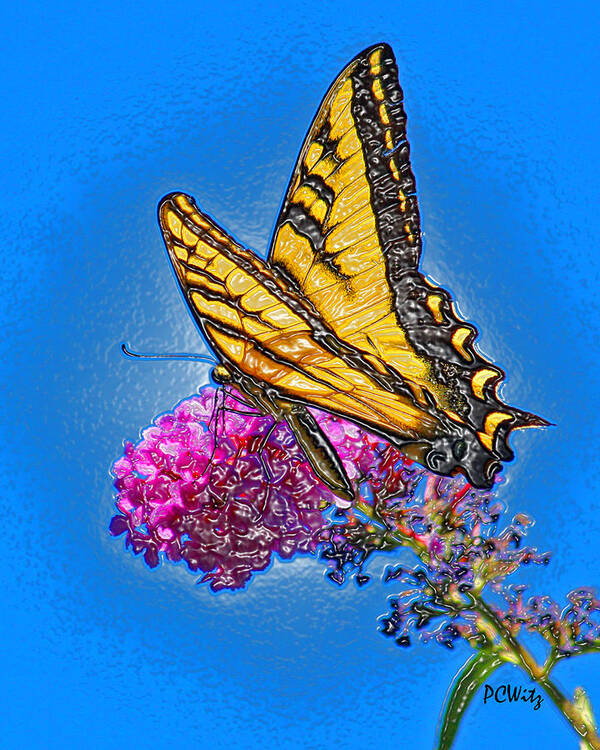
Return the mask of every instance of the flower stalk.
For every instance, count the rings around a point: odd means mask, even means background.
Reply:
[[[521,668],[529,678],[541,687],[581,739],[593,750],[600,750],[600,740],[590,712],[582,711],[576,700],[570,701],[550,678],[550,673],[559,660],[571,654],[552,647],[544,665],[539,665],[533,656],[518,639],[493,608],[483,598],[482,591],[487,582],[477,587],[463,592],[460,597],[452,597],[444,603],[456,614],[474,613],[477,617],[477,627],[480,638],[472,631],[464,633],[464,638],[475,649],[487,648],[497,654],[503,661],[512,663]],[[376,504],[359,501],[354,507],[371,522],[386,529],[386,537],[394,541],[397,547],[407,547],[416,555],[420,562],[431,568],[435,566],[426,537],[421,537],[410,530],[399,525],[393,528]],[[580,643],[577,653],[600,651],[600,642]],[[444,522],[448,527],[453,527],[449,520],[456,507],[455,503],[446,507]]]

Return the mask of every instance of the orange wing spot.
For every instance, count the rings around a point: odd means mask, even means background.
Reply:
[[[404,224],[404,230],[406,233],[406,237],[407,241],[411,244],[414,244],[414,236],[412,233],[411,228],[409,223]]]
[[[407,200],[406,196],[402,190],[400,188],[399,193],[400,209],[403,213],[405,211],[406,207]]]
[[[264,344],[270,347],[281,337],[281,331],[273,328],[269,328],[269,329],[257,334],[256,334],[255,338],[259,343]]]
[[[242,322],[240,316],[235,309],[225,302],[206,299],[200,292],[192,291],[190,296],[195,309],[199,312],[201,316],[210,320],[222,322],[228,324],[236,330],[242,331]]]
[[[490,412],[486,417],[484,424],[484,429],[486,434],[492,437],[494,436],[499,426],[504,422],[513,420],[512,415],[502,412]]]
[[[491,452],[493,449],[493,443],[492,438],[488,435],[482,432],[478,431],[477,435],[483,445]]]
[[[277,300],[270,294],[264,290],[261,286],[256,286],[258,287],[243,295],[240,300],[242,307],[248,312],[253,312],[260,311],[277,304]]]
[[[260,316],[264,321],[278,329],[288,329],[293,327],[297,330],[310,330],[309,326],[296,315],[290,311],[288,307],[282,303],[273,306],[261,311]]]
[[[374,75],[379,75],[381,72],[381,49],[377,49],[370,55],[369,60],[371,73]]]
[[[254,288],[257,286],[256,280],[241,270],[236,268],[227,275],[225,281],[228,291],[233,295],[237,297]]]
[[[215,258],[208,264],[206,270],[213,274],[219,279],[224,281],[230,272],[236,268],[235,263],[218,253]]]
[[[181,240],[182,227],[182,223],[178,216],[172,211],[168,210],[166,215],[166,219],[167,225],[172,234],[178,239]]]
[[[375,78],[372,85],[373,94],[378,101],[384,101],[385,96],[381,82],[380,78]]]
[[[173,200],[178,206],[182,210],[186,213],[190,214],[194,213],[194,208],[190,202],[189,203],[188,197],[184,194],[180,194],[175,196]]]
[[[227,236],[223,234],[213,227],[211,227],[210,235],[220,244],[226,247],[231,247],[231,244]]]
[[[382,102],[379,107],[379,111],[380,117],[381,120],[384,125],[389,125],[390,123],[389,116],[387,110],[387,108],[385,102]]]
[[[389,163],[391,171],[393,176],[396,181],[400,181],[400,175],[396,165],[395,159],[391,158]]]
[[[184,263],[188,263],[189,254],[187,250],[178,244],[172,244],[169,248],[170,252],[175,255],[178,260]]]
[[[211,225],[206,219],[196,212],[194,211],[190,216],[193,222],[203,230],[210,229]]]
[[[471,361],[472,357],[470,353],[465,350],[464,346],[467,341],[471,338],[473,333],[472,329],[464,327],[459,327],[454,332],[451,339],[451,342],[456,351],[467,361]]]
[[[204,276],[189,271],[185,273],[185,279],[189,287],[196,287],[202,289],[207,289],[217,293],[222,296],[223,296],[225,290],[222,285],[213,282]]]
[[[193,253],[189,258],[189,264],[204,269],[207,263],[218,254],[217,250],[211,246],[201,241],[199,241],[195,247]]]
[[[313,168],[312,173],[313,173],[325,179],[336,169],[337,165],[336,161],[330,156],[320,160]]]
[[[206,326],[208,334],[212,337],[216,344],[216,347],[219,352],[224,352],[228,360],[239,363],[243,360],[245,352],[245,343],[243,339],[231,337],[216,328],[208,323]]]
[[[275,333],[272,329],[263,322],[253,317],[247,316],[242,317],[242,325],[244,333],[249,337],[261,337],[266,334]]]
[[[483,369],[476,371],[471,378],[471,385],[473,393],[476,397],[485,401],[484,388],[490,381],[499,379],[501,377],[500,373],[495,370],[484,368]]]
[[[197,236],[184,225],[182,227],[182,240],[187,247],[193,247],[197,244],[199,240]]]
[[[311,214],[319,223],[323,223],[327,214],[328,207],[324,200],[320,199],[313,203],[310,209]]]
[[[292,199],[294,203],[299,203],[303,205],[308,209],[316,199],[317,195],[315,191],[311,188],[305,185],[303,185],[295,192]]]
[[[393,147],[393,143],[391,131],[388,128],[385,133],[385,140],[388,150],[391,150]]]
[[[443,299],[440,295],[429,295],[426,300],[426,303],[433,316],[436,323],[441,324],[444,319],[443,315],[441,311],[441,306]]]

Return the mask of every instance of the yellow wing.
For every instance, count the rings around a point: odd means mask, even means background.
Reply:
[[[269,384],[278,395],[338,413],[392,437],[402,435],[405,440],[415,440],[422,436],[434,437],[443,430],[435,416],[415,405],[410,395],[384,389],[369,373],[353,366],[318,341],[318,321],[312,320],[301,301],[267,265],[251,252],[242,247],[199,210],[191,197],[181,194],[172,194],[163,199],[159,207],[159,221],[167,248],[181,288],[192,312],[214,350],[226,365],[236,373],[238,383],[248,377],[254,382]]]
[[[364,52],[351,62],[332,85],[321,105],[302,148],[273,237],[269,259],[310,302],[338,337],[363,351],[383,359],[416,382],[428,379],[427,365],[416,356],[396,318],[391,274],[407,269],[416,269],[420,253],[420,230],[414,178],[409,164],[402,99],[389,46],[380,45]]]
[[[466,471],[474,484],[490,484],[490,475],[500,467],[498,461],[514,457],[506,439],[513,428],[548,424],[541,419],[503,404],[496,393],[505,373],[479,355],[472,345],[478,330],[457,318],[449,293],[429,283],[418,270],[421,242],[415,181],[410,164],[403,96],[391,47],[382,44],[369,48],[352,60],[332,85],[321,104],[302,147],[275,229],[268,261],[309,304],[336,338],[378,369],[386,368],[385,380],[393,390],[403,386],[411,391],[415,403],[445,423],[449,441],[436,452],[444,457],[436,460],[441,473],[450,473],[452,464]]]

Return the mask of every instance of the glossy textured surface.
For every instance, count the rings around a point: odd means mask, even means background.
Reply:
[[[418,269],[422,246],[414,176],[410,165],[403,97],[393,50],[381,42],[360,52],[335,79],[322,101],[304,140],[270,243],[267,264],[242,247],[186,194],[171,193],[161,200],[158,210],[161,232],[185,300],[216,358],[246,395],[275,416],[281,398],[326,409],[353,420],[391,440],[432,471],[448,476],[460,470],[476,488],[490,488],[502,462],[515,457],[507,439],[514,428],[549,426],[546,421],[508,406],[497,397],[505,374],[480,355],[472,346],[478,330],[459,318],[449,293],[425,279]],[[347,478],[326,479],[316,450],[297,434],[314,469],[331,488],[351,500],[353,493]],[[330,460],[330,476],[337,474]]]
[[[244,242],[263,254],[306,126],[333,75],[359,50],[382,39],[391,43],[398,61],[424,232],[423,270],[460,300],[461,314],[479,324],[481,350],[508,370],[503,397],[557,423],[557,428],[513,435],[517,457],[499,494],[512,508],[538,519],[528,542],[554,552],[550,568],[531,568],[532,590],[561,598],[575,586],[600,582],[598,500],[598,262],[597,22],[591,2],[551,8],[547,3],[419,5],[336,3],[296,3],[283,14],[277,4],[144,5],[107,2],[94,9],[73,3],[21,4],[5,9],[2,169],[3,204],[2,347],[5,547],[2,634],[5,685],[3,747],[97,748],[178,743],[226,748],[235,736],[239,747],[394,747],[429,748],[445,692],[467,649],[447,653],[421,645],[402,652],[376,633],[375,619],[384,609],[385,590],[377,585],[336,589],[312,559],[276,564],[242,593],[212,595],[181,567],[161,565],[154,572],[126,553],[106,532],[113,509],[108,469],[127,439],[206,380],[207,365],[125,361],[118,349],[123,339],[142,351],[198,350],[196,333],[172,277],[156,225],[156,203],[169,190],[187,190]],[[571,731],[547,702],[535,713],[527,706],[485,705],[476,697],[455,747],[574,747]],[[582,683],[600,707],[597,656],[564,662],[555,674],[569,693]],[[506,667],[496,683],[521,679]]]

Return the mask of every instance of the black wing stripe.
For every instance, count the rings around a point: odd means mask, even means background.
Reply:
[[[402,105],[403,93],[398,82],[397,68],[391,48],[387,45],[381,45],[360,61],[351,76],[353,87],[352,112],[365,157],[366,173],[371,190],[371,198],[383,254],[388,258],[390,270],[418,267],[421,248],[420,231],[420,221],[416,197],[416,185],[409,158],[410,151],[406,137],[406,116]],[[377,99],[374,89],[376,78],[381,82],[383,100]],[[382,104],[386,109],[388,123],[382,121]],[[379,65],[374,65],[371,61],[378,52],[380,61]],[[391,149],[385,147],[387,131],[389,140],[391,134]],[[374,73],[378,68],[383,74]]]

